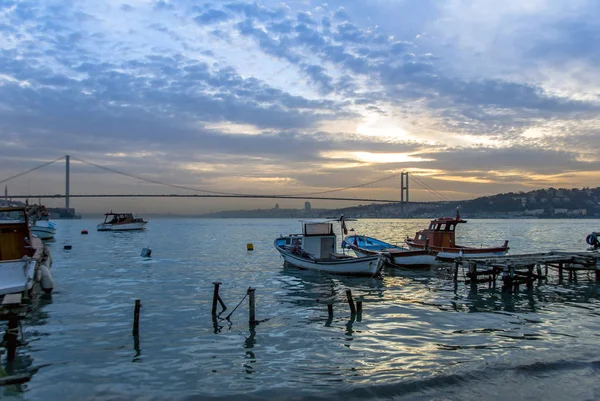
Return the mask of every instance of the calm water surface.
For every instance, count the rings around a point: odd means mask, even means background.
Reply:
[[[16,373],[35,370],[32,380],[24,385],[0,388],[0,399],[88,400],[319,399],[371,400],[384,399],[451,400],[600,399],[600,306],[600,289],[588,275],[581,272],[576,282],[566,280],[559,284],[554,271],[549,282],[509,295],[482,285],[477,289],[450,281],[446,268],[418,272],[387,270],[382,279],[336,277],[284,267],[272,244],[276,235],[300,232],[300,222],[292,219],[152,219],[145,232],[117,233],[95,232],[96,219],[58,220],[57,238],[51,243],[56,290],[51,297],[41,299],[23,325],[27,346],[21,347],[13,369]],[[508,238],[512,254],[556,250],[586,250],[585,235],[600,228],[600,220],[472,220],[458,228],[457,243],[465,245],[499,245]],[[428,220],[364,220],[348,224],[359,232],[397,243],[428,224]],[[248,324],[248,303],[246,298],[228,320],[211,318],[213,281],[222,281],[221,296],[229,309],[220,318],[226,317],[243,299],[249,286],[256,288],[256,313],[261,323],[252,331]],[[365,298],[361,319],[352,319],[345,298],[346,289]],[[131,334],[135,298],[142,301],[139,342]],[[335,299],[333,320],[328,320],[325,298]],[[139,257],[143,247],[152,248],[152,258]],[[72,251],[63,250],[64,244],[72,244]],[[254,251],[245,250],[248,243],[254,244]]]

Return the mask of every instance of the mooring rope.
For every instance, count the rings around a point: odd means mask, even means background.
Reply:
[[[246,294],[238,304],[224,319],[225,320],[229,320],[229,319],[231,316],[233,314],[246,298],[248,295],[248,291]],[[250,286],[249,288],[251,288]]]

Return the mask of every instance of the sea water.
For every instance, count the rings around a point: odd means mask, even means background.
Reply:
[[[0,398],[35,400],[203,400],[207,399],[356,400],[483,400],[600,400],[600,286],[595,283],[593,273],[579,273],[577,280],[558,282],[557,274],[551,269],[549,280],[513,293],[502,293],[501,288],[455,284],[445,266],[425,271],[385,270],[382,278],[335,276],[285,267],[272,242],[279,234],[300,233],[300,223],[294,219],[213,219],[155,218],[144,232],[96,232],[94,219],[58,220],[56,239],[50,243],[53,259],[54,294],[39,299],[23,323],[24,346],[19,348],[16,361],[8,367],[3,357],[2,365],[12,373],[33,373],[29,383],[0,387]],[[600,228],[600,220],[532,220],[472,220],[457,228],[457,244],[475,246],[499,246],[508,238],[511,254],[553,251],[586,251],[585,235]],[[406,236],[428,225],[428,220],[366,219],[347,223],[356,232],[400,244]],[[220,295],[228,309],[216,319],[211,318],[213,282],[221,282]],[[364,298],[362,315],[353,318],[345,298],[347,289]],[[250,327],[247,288],[255,288],[257,326]],[[139,337],[131,336],[135,299],[141,299]],[[328,315],[326,299],[334,300],[332,319]],[[143,248],[151,249],[151,257],[141,257]]]

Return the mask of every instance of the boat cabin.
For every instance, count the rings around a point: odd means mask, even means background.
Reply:
[[[457,213],[456,217],[443,217],[432,220],[428,228],[418,231],[412,241],[406,241],[408,242],[412,242],[416,244],[426,245],[433,247],[455,247],[455,229],[458,224],[468,222],[465,220],[461,219],[457,209]]]
[[[137,222],[142,222],[144,219],[134,217],[132,213],[114,213],[110,212],[105,214],[104,224],[121,224]]]
[[[32,256],[35,250],[27,243],[31,240],[31,235],[28,223],[28,216],[26,207],[8,207],[6,208],[0,208],[0,213],[3,217],[0,226],[0,261],[20,259],[24,256]]]
[[[298,248],[318,259],[329,259],[330,255],[336,253],[336,235],[333,230],[333,220],[306,220],[302,222],[302,235],[292,235],[286,238],[285,245]]]

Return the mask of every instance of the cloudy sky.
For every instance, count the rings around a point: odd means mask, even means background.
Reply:
[[[98,0],[1,0],[0,11],[0,180],[65,155],[147,179],[213,192],[255,194],[315,194],[341,188],[358,187],[323,195],[385,199],[400,198],[400,172],[411,172],[411,200],[467,199],[483,195],[551,187],[600,186],[600,3],[596,0],[423,0],[300,1]],[[186,212],[274,206],[301,207],[304,201],[158,200],[74,200],[72,204],[82,211],[98,211],[118,205],[142,211]],[[72,159],[71,193],[191,193],[120,175]],[[64,165],[62,161],[7,182],[9,194],[64,193]],[[313,201],[313,207],[341,207],[343,202]]]

